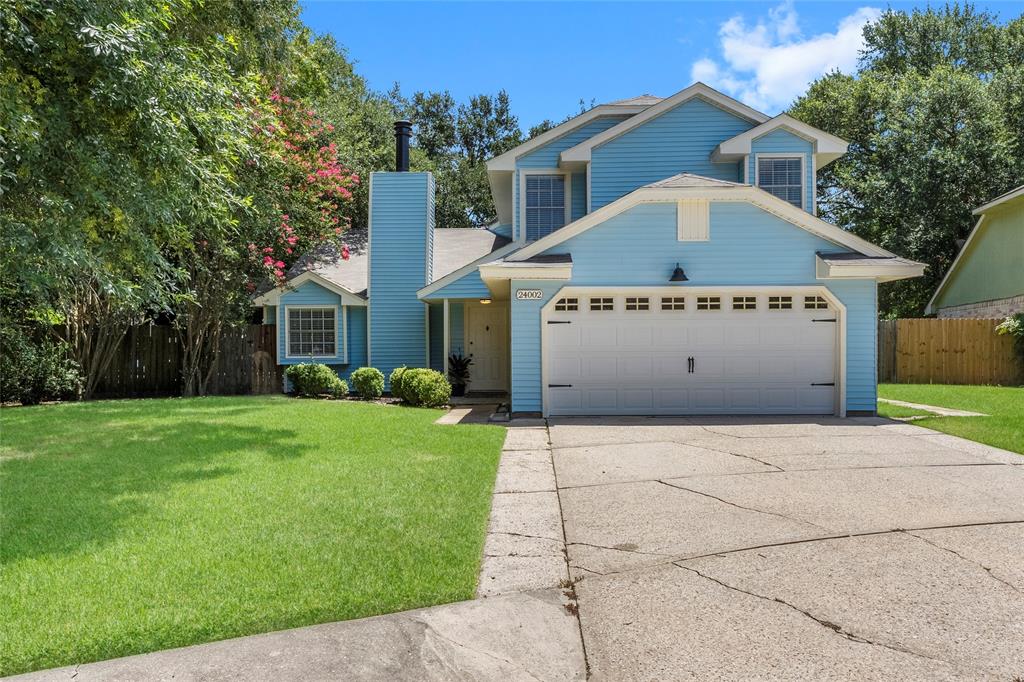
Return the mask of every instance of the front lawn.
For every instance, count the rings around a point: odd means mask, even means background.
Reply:
[[[489,426],[435,426],[439,411],[350,402],[299,400],[275,396],[255,397],[118,401],[5,409],[0,412],[0,511],[2,579],[0,586],[0,675],[125,655],[310,624],[362,617],[473,597],[504,428]]]
[[[991,415],[986,417],[929,417],[913,421],[914,424],[1008,450],[1024,454],[1024,387],[1012,387],[906,384],[879,384],[879,397],[935,406],[973,411]],[[893,417],[890,412],[882,412],[895,407],[879,403],[879,412]]]

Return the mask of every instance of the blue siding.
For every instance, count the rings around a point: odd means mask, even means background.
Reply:
[[[826,285],[847,307],[847,410],[875,410],[876,378],[876,283],[872,280],[817,281],[814,255],[817,250],[847,250],[811,234],[747,203],[719,203],[711,205],[710,241],[704,242],[677,242],[674,203],[640,205],[553,248],[551,252],[571,252],[574,262],[571,286],[634,285],[665,286],[676,261],[682,264],[693,286],[736,285]],[[528,288],[545,288],[545,301],[512,301],[512,370],[513,408],[516,412],[541,410],[540,333],[540,308],[562,285],[538,286],[531,282]]]
[[[431,294],[428,298],[465,298],[478,299],[491,297],[491,293],[480,277],[479,270],[474,269],[461,277]]]
[[[513,280],[510,287],[513,292],[518,288],[541,289],[544,293],[543,300],[518,300],[512,295],[510,305],[511,331],[511,395],[513,412],[542,412],[541,369],[541,308],[564,286],[564,282],[520,281]]]
[[[561,152],[580,143],[629,118],[624,115],[601,117],[575,129],[535,150],[518,158],[516,162],[516,171],[513,175],[513,216],[514,234],[520,235],[519,197],[520,169],[559,169]],[[572,186],[572,201],[575,209],[577,184],[573,181]],[[582,205],[585,213],[585,192]]]
[[[756,174],[757,153],[790,153],[803,157],[804,166],[803,191],[804,211],[813,212],[813,198],[815,190],[815,180],[813,170],[813,146],[811,142],[783,129],[778,129],[753,140],[751,147],[751,154],[749,159],[748,180],[750,184],[755,184]]]
[[[430,173],[373,173],[371,177],[370,194],[371,207],[369,292],[370,300],[369,318],[370,362],[387,376],[395,368],[402,365],[421,366],[428,362],[426,332],[427,308],[415,295],[431,278],[434,181]]]
[[[512,224],[500,224],[490,228],[492,232],[510,239],[512,238]]]
[[[696,97],[592,150],[591,171],[591,209],[596,210],[641,186],[684,172],[732,181],[741,181],[736,163],[718,164],[711,162],[710,155],[719,143],[751,128],[754,124]]]
[[[571,177],[571,220],[575,221],[586,215],[586,173],[573,173]]]

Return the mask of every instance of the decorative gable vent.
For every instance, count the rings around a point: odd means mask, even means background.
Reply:
[[[679,241],[707,241],[709,237],[709,202],[705,199],[682,199],[677,202],[677,237]]]

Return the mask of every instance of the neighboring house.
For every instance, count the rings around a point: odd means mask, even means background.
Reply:
[[[920,276],[924,265],[902,259],[816,217],[815,172],[846,152],[846,142],[784,115],[771,118],[698,82],[667,99],[645,96],[598,106],[488,162],[487,169],[499,220],[488,230],[434,229],[434,181],[429,173],[385,172],[371,174],[369,242],[349,260],[303,265],[286,286],[258,297],[268,323],[279,325],[280,363],[325,361],[343,375],[367,363],[387,373],[401,364],[445,369],[449,352],[472,355],[470,390],[509,393],[513,412],[550,415],[770,413],[873,414],[876,408],[876,289],[878,282]],[[400,171],[408,139],[396,124]]]
[[[1024,311],[1024,186],[1021,186],[974,210],[973,214],[980,217],[925,310],[926,314],[935,314],[939,317],[980,318],[1001,318]]]

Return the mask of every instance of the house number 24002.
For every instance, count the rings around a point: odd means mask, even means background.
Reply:
[[[516,291],[516,300],[539,300],[543,299],[543,291],[536,289],[520,289]]]

